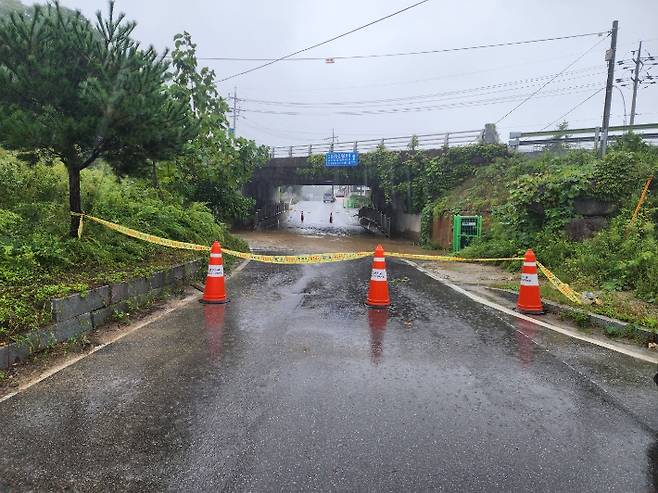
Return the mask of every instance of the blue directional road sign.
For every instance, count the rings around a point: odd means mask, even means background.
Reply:
[[[358,152],[330,152],[325,154],[325,167],[353,167],[358,165],[359,160],[359,156]]]

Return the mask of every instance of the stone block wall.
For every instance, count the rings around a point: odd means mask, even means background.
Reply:
[[[203,276],[206,266],[206,260],[195,260],[155,273],[148,277],[138,278],[123,282],[94,288],[85,293],[78,293],[62,298],[51,300],[51,307],[53,324],[29,333],[24,341],[0,347],[0,369],[7,369],[13,364],[28,357],[32,353],[56,343],[64,341],[98,327],[111,320],[115,312],[126,311],[130,304],[140,305],[146,301],[161,296],[165,289],[184,285]]]

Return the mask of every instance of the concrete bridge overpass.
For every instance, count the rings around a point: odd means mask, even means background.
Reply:
[[[373,181],[373,177],[368,177],[366,169],[360,166],[352,167],[322,168],[312,167],[309,161],[310,156],[322,155],[328,152],[337,152],[354,151],[363,154],[376,151],[381,146],[391,151],[408,152],[412,149],[424,151],[431,156],[438,156],[447,148],[483,142],[492,143],[497,142],[494,126],[486,125],[484,130],[471,130],[386,138],[285,146],[270,147],[270,159],[265,166],[256,170],[253,178],[246,191],[250,196],[255,197],[259,206],[275,200],[276,187],[291,185],[376,185]]]

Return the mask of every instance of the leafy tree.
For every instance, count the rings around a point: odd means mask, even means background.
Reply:
[[[230,134],[226,115],[230,107],[217,91],[214,71],[204,67],[199,70],[195,46],[189,33],[185,32],[174,36],[175,47],[172,53],[172,83],[169,90],[173,98],[189,107],[200,130],[196,138],[190,142],[184,153],[175,159],[176,169],[166,180],[170,186],[191,200],[208,203],[217,220],[229,222],[247,216],[253,207],[253,199],[244,196],[241,192],[242,188],[250,179],[256,166],[263,164],[267,158],[267,149],[256,145],[253,141],[242,138],[237,138]]]
[[[29,15],[18,13],[0,21],[0,145],[20,151],[23,157],[34,162],[40,157],[59,158],[66,166],[69,177],[69,203],[71,212],[81,212],[80,172],[102,157],[120,174],[132,173],[147,165],[147,159],[164,159],[174,157],[197,131],[189,116],[188,107],[176,101],[166,90],[168,63],[151,47],[144,49],[131,37],[136,23],[124,21],[124,14],[115,15],[113,2],[109,2],[109,13],[105,19],[98,11],[95,26],[78,12],[72,15],[55,2],[43,8],[36,5]],[[79,217],[71,216],[70,234],[75,236],[79,223]]]
[[[556,141],[546,146],[545,149],[551,152],[559,152],[567,150],[569,148],[569,144],[562,141],[569,137],[568,129],[569,125],[567,121],[562,121],[558,126],[555,133],[552,138],[552,139]]]

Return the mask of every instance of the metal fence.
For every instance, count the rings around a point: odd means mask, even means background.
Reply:
[[[363,227],[369,230],[377,230],[384,234],[385,236],[390,238],[391,234],[391,217],[378,210],[368,207],[362,207],[358,212],[359,223]]]
[[[275,203],[267,204],[256,210],[254,218],[254,229],[260,229],[266,227],[270,227],[277,224],[280,215],[284,214],[285,212],[289,211],[289,202],[277,202]]]
[[[534,151],[557,145],[562,145],[571,147],[592,148],[596,150],[600,148],[603,137],[600,126],[590,128],[566,129],[564,136],[556,137],[556,130],[531,132],[510,132],[509,147],[516,150]],[[609,126],[608,141],[610,142],[631,131],[649,142],[658,142],[658,123],[649,123],[630,126]]]
[[[371,152],[382,146],[388,150],[401,151],[412,149],[424,150],[445,148],[466,145],[479,142],[483,139],[484,130],[468,130],[464,131],[413,135],[398,137],[375,139],[342,141],[333,143],[327,142],[323,143],[270,147],[270,157],[304,157],[316,154],[324,154],[328,152],[342,152],[350,151],[364,153]]]

